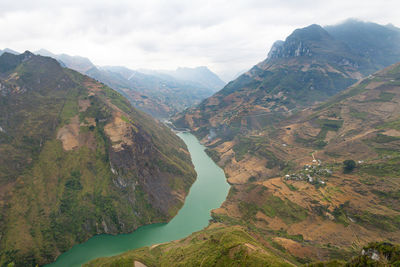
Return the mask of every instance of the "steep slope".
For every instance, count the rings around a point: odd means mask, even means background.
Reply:
[[[16,56],[5,52],[0,58],[0,226],[1,235],[0,252],[0,265],[13,262],[18,266],[33,266],[51,262],[62,252],[96,234],[105,233],[113,234],[130,232],[144,224],[167,221],[173,217],[181,206],[188,191],[195,178],[195,173],[187,150],[183,142],[167,128],[146,115],[132,108],[127,100],[107,86],[67,68],[62,68],[58,62],[48,57],[36,56],[29,52]]]
[[[366,245],[374,241],[400,243],[400,211],[399,207],[400,175],[400,62],[364,79],[322,104],[306,109],[262,132],[240,137],[240,142],[222,142],[218,138],[208,143],[209,153],[224,169],[232,187],[224,205],[212,212],[213,220],[208,228],[180,241],[134,251],[116,257],[94,261],[98,265],[108,266],[136,261],[142,262],[149,266],[163,266],[167,259],[185,262],[186,266],[198,266],[201,260],[215,260],[209,266],[230,266],[221,264],[220,259],[242,263],[249,260],[246,264],[251,265],[252,259],[251,252],[271,253],[278,260],[297,265],[319,261],[331,261],[310,266],[344,266],[347,259],[349,266],[362,266],[366,263],[374,264],[398,261],[397,247],[386,243]],[[215,238],[213,231],[228,233],[233,229],[242,229],[250,239],[235,239],[231,237]],[[234,247],[245,248],[248,243],[254,248],[235,256]],[[270,259],[259,259],[260,266],[273,264]],[[371,253],[375,253],[381,258],[372,260]],[[364,254],[357,257],[364,246]],[[224,255],[219,258],[211,255]]]
[[[359,27],[348,22],[337,26],[327,27],[329,31],[317,25],[312,25],[305,28],[296,30],[284,41],[279,41],[274,44],[266,60],[256,65],[249,71],[230,83],[217,93],[204,101],[197,107],[188,110],[175,118],[178,127],[190,127],[199,137],[203,138],[212,132],[211,137],[215,134],[230,141],[237,133],[245,134],[249,131],[256,130],[262,130],[269,125],[295,113],[303,108],[324,100],[343,90],[364,76],[376,71],[382,66],[387,66],[400,60],[400,41],[400,31],[391,27],[374,24],[367,24],[363,32],[366,36],[372,36],[381,30],[383,35],[387,35],[386,31],[390,31],[390,35],[378,43],[372,38],[364,37],[363,47],[360,51],[352,38],[338,32],[345,32],[344,28],[349,32],[355,32]],[[386,43],[386,49],[378,49]],[[378,56],[374,55],[376,50],[380,51]],[[328,32],[335,32],[334,36]]]

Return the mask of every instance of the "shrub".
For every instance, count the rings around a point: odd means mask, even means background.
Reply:
[[[353,171],[356,166],[356,162],[353,160],[345,160],[343,163],[343,169],[344,173],[349,173]]]

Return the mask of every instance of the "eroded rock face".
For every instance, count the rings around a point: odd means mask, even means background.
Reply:
[[[118,151],[124,150],[123,146],[129,146],[133,144],[132,139],[132,130],[134,130],[135,129],[133,124],[130,124],[122,119],[120,114],[116,115],[115,115],[112,121],[106,125],[104,129],[106,134],[107,134],[111,141],[113,150]]]
[[[151,205],[158,210],[161,214],[168,215],[169,210],[178,203],[176,196],[176,192],[169,190],[172,177],[161,170],[155,163],[149,164],[150,159],[155,159],[161,156],[158,150],[151,142],[151,137],[132,124],[127,123],[118,118],[114,118],[113,123],[106,125],[105,130],[106,134],[109,135],[112,142],[112,149],[110,149],[110,161],[114,170],[118,177],[114,180],[117,187],[123,188],[132,192],[129,196],[134,200],[134,190],[136,186],[140,187],[149,195]]]

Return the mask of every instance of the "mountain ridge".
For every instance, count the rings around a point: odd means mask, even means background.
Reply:
[[[350,45],[342,40],[336,40],[323,27],[316,25],[295,30],[283,43],[278,41],[272,48],[267,58],[233,81],[229,82],[224,88],[209,98],[204,100],[199,106],[187,110],[174,118],[179,127],[190,127],[202,139],[212,130],[223,135],[232,136],[237,132],[266,127],[270,123],[279,120],[319,101],[323,101],[344,89],[363,77],[376,71],[382,66],[382,54],[379,55],[355,52],[354,45]],[[393,63],[400,59],[400,45],[393,37],[388,49],[383,51],[386,61]],[[400,39],[399,32],[377,24],[377,28],[386,30]],[[382,42],[373,40],[363,46],[369,46],[374,49]],[[344,27],[349,32],[354,32],[357,28],[348,30],[348,24],[341,24],[334,27]],[[264,118],[257,119],[260,113],[266,114]],[[371,32],[375,31],[374,27]]]
[[[126,67],[118,66],[95,66],[89,59],[78,56],[70,56],[66,54],[56,55],[44,49],[34,52],[36,53],[55,58],[64,65],[75,70],[98,80],[117,90],[130,100],[134,106],[158,118],[167,118],[171,115],[188,107],[198,103],[203,99],[211,95],[226,84],[220,78],[206,67],[188,68],[179,68],[175,71],[132,70]]]

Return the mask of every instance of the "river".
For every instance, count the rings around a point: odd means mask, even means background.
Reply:
[[[163,224],[155,224],[143,226],[139,228],[131,234],[109,235],[104,234],[95,236],[90,239],[86,242],[75,246],[73,248],[59,256],[56,262],[45,266],[50,267],[72,267],[79,266],[95,258],[111,256],[133,249],[183,238],[189,235],[193,232],[201,230],[208,225],[211,210],[219,207],[226,198],[229,188],[223,170],[217,166],[205,152],[203,147],[196,138],[196,137],[189,133],[179,133],[178,135],[186,144],[191,155],[194,166],[197,173],[197,178],[195,182],[192,186],[183,206],[176,216],[169,223]]]

